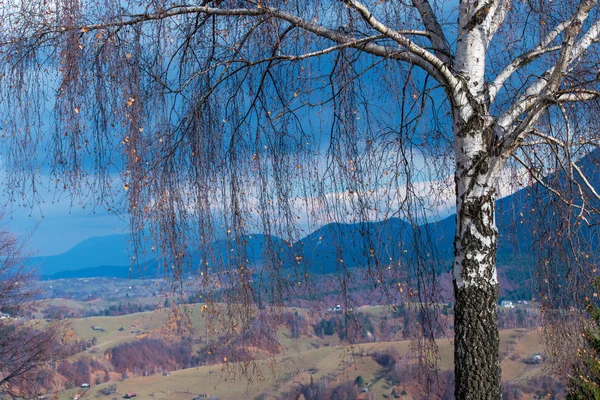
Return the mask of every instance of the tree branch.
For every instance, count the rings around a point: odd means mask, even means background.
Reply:
[[[493,9],[488,17],[490,19],[488,25],[488,29],[487,34],[488,42],[490,42],[504,21],[508,12],[511,8],[512,0],[500,0],[494,2]]]
[[[398,32],[388,27],[375,18],[368,8],[358,1],[352,0],[345,0],[349,6],[356,10],[370,26],[381,33],[394,40],[399,44],[407,49],[411,53],[421,58],[426,62],[432,65],[444,79],[441,83],[454,90],[458,85],[458,81],[445,63],[436,56]]]
[[[498,124],[505,134],[518,117],[527,109],[533,98],[537,97],[545,90],[549,94],[558,88],[568,65],[577,59],[592,43],[600,33],[600,20],[595,22],[581,39],[576,44],[573,39],[579,31],[582,23],[588,16],[593,6],[597,4],[597,0],[582,0],[575,15],[570,19],[560,24],[543,39],[534,50],[519,57],[510,64],[499,74],[491,85],[490,93],[492,100],[509,77],[520,68],[546,52],[544,49],[551,49],[555,51],[554,47],[548,48],[549,44],[562,32],[567,30],[561,47],[561,53],[556,64],[543,73],[541,78],[534,82],[511,108],[498,119]],[[520,64],[523,56],[525,64]],[[526,60],[533,57],[530,61]]]
[[[428,0],[412,0],[413,4],[418,11],[425,27],[430,34],[429,38],[433,46],[435,55],[443,62],[448,64],[452,64],[451,51],[448,42]]]
[[[512,152],[511,156],[528,171],[532,178],[539,184],[547,190],[551,192],[562,202],[568,206],[576,209],[583,210],[584,207],[576,204],[570,201],[563,196],[561,192],[544,182],[543,177],[529,165],[518,156]]]
[[[503,159],[507,159],[511,152],[520,145],[544,111],[552,104],[559,102],[592,100],[598,96],[592,91],[569,91],[561,94],[557,91],[566,71],[567,67],[581,56],[600,34],[600,20],[596,21],[576,44],[574,38],[580,30],[582,22],[586,19],[597,0],[582,0],[575,16],[570,20],[561,49],[561,53],[556,64],[545,72],[540,79],[533,83],[515,104],[496,121],[496,134],[502,138],[499,146]],[[525,117],[517,126],[513,127],[516,120],[524,113],[528,113]]]
[[[580,167],[574,162],[571,162],[571,165],[575,170],[578,174],[585,185],[588,189],[594,196],[596,199],[600,200],[600,195],[595,188],[590,182],[582,171]]]
[[[564,148],[568,148],[578,146],[600,146],[600,138],[594,138],[585,140],[581,139],[578,141],[569,140],[568,143],[562,140],[542,132],[537,129],[532,129],[528,134],[540,138],[540,140],[531,141],[523,142],[520,146],[533,146],[545,144],[552,145],[556,145]]]
[[[183,91],[194,79],[217,69],[223,66],[229,66],[233,64],[243,64],[247,68],[261,64],[277,61],[299,61],[331,53],[331,52],[371,42],[386,37],[383,35],[376,35],[349,42],[340,44],[323,49],[298,55],[280,55],[266,58],[254,61],[250,61],[245,59],[235,59],[221,62],[211,66],[208,68],[194,73],[176,90],[168,89],[174,93]],[[239,69],[235,71],[239,73]]]
[[[60,34],[75,30],[83,33],[114,28],[120,28],[179,16],[199,13],[211,16],[222,16],[226,17],[247,16],[274,18],[285,21],[306,31],[339,44],[348,47],[356,48],[374,55],[406,62],[421,67],[443,85],[452,90],[459,85],[459,81],[454,77],[447,66],[436,56],[407,38],[404,34],[431,37],[430,33],[416,30],[398,31],[391,30],[376,20],[372,19],[380,29],[381,33],[406,47],[406,51],[399,51],[388,46],[378,45],[343,33],[303,19],[300,17],[278,9],[269,7],[245,8],[218,8],[206,6],[174,6],[169,9],[148,13],[130,15],[126,19],[78,26],[71,28],[63,26],[58,29],[45,31],[43,35]],[[362,4],[352,1],[353,5],[370,14]],[[9,43],[15,43],[24,39],[18,39]],[[35,37],[39,37],[42,33],[36,32]]]
[[[520,55],[514,59],[500,72],[489,86],[489,92],[490,102],[494,101],[498,92],[514,72],[527,65],[542,55],[559,50],[561,46],[544,47],[541,42],[535,49]]]
[[[561,91],[557,92],[556,101],[560,103],[575,102],[596,100],[596,99],[600,98],[600,91],[591,90],[583,89],[575,90]]]
[[[552,92],[558,89],[562,80],[562,78],[568,66],[574,59],[578,57],[576,53],[578,48],[584,46],[580,44],[575,48],[575,38],[579,33],[584,22],[588,17],[590,12],[597,2],[597,0],[581,0],[580,4],[576,13],[570,22],[569,26],[566,28],[559,58],[553,70],[550,74],[546,87],[546,92]]]

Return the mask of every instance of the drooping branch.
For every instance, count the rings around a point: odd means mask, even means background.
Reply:
[[[203,75],[205,75],[222,67],[228,67],[235,64],[240,64],[240,68],[236,69],[235,72],[239,72],[244,68],[249,68],[267,63],[272,63],[278,61],[300,61],[325,55],[343,49],[358,46],[384,38],[384,35],[376,35],[332,46],[322,49],[297,55],[286,54],[269,57],[258,60],[252,61],[242,58],[237,58],[217,63],[204,70],[201,70],[194,73],[177,89],[168,89],[173,93],[182,92],[193,80]],[[393,59],[399,59],[401,53],[390,53],[389,57]],[[226,79],[219,79],[220,83]],[[229,75],[224,76],[229,77]]]
[[[94,31],[101,31],[139,25],[147,22],[164,20],[173,17],[198,14],[207,16],[240,17],[246,16],[253,17],[273,18],[287,22],[308,32],[337,43],[340,47],[334,46],[320,53],[318,51],[305,57],[317,56],[333,51],[348,47],[355,48],[374,55],[406,62],[421,67],[447,88],[455,88],[459,83],[450,71],[448,61],[449,48],[443,49],[443,60],[417,44],[404,35],[424,36],[430,39],[436,48],[440,46],[440,40],[435,38],[441,33],[441,27],[438,32],[432,31],[407,30],[397,31],[386,26],[372,16],[366,7],[360,3],[351,0],[352,5],[364,15],[368,15],[367,22],[375,24],[373,27],[387,37],[402,45],[407,50],[399,51],[388,46],[375,44],[367,38],[359,38],[346,34],[341,31],[328,28],[313,21],[309,21],[288,12],[275,8],[262,6],[255,8],[223,8],[204,6],[174,6],[170,8],[141,14],[134,14],[115,20],[92,24],[86,24],[72,27],[62,26],[55,28],[49,28],[41,32],[37,32],[32,36],[7,41],[3,44],[14,44],[39,39],[39,37],[55,37],[74,30],[83,34]]]
[[[574,133],[572,127],[572,122],[563,103],[558,105],[560,113],[564,122],[564,139],[551,134],[545,133],[535,128],[531,129],[528,135],[535,136],[539,140],[528,141],[520,145],[527,147],[532,146],[547,145],[556,159],[560,161],[560,166],[563,172],[567,177],[570,183],[576,187],[579,194],[579,201],[577,205],[571,200],[566,199],[560,189],[553,188],[546,182],[544,177],[537,171],[530,167],[520,158],[516,154],[512,154],[513,158],[525,167],[536,182],[551,192],[562,202],[569,207],[575,209],[579,210],[577,217],[583,220],[589,225],[592,225],[585,214],[596,213],[600,210],[588,200],[590,196],[600,201],[600,195],[594,186],[580,166],[577,159],[573,155],[573,149],[585,146],[591,146],[598,147],[600,144],[600,139],[596,138],[574,140]],[[560,149],[564,155],[564,161],[559,154]],[[574,175],[577,174],[578,178]]]
[[[583,210],[584,208],[582,205],[576,204],[569,200],[565,198],[561,192],[557,189],[551,186],[544,180],[544,176],[537,171],[533,168],[516,154],[512,152],[511,157],[514,159],[528,172],[535,182],[536,182],[540,185],[545,189],[549,191],[558,199],[562,202],[569,207],[576,209]]]

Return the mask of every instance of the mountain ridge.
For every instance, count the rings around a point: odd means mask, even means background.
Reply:
[[[241,238],[246,249],[240,249],[239,244],[223,238],[213,241],[211,254],[202,254],[198,249],[190,252],[192,264],[199,265],[200,260],[207,257],[217,257],[225,265],[239,254],[245,254],[250,264],[259,265],[263,262],[262,256],[267,240],[272,244],[270,249],[278,252],[282,259],[286,255],[291,263],[299,253],[312,273],[330,273],[343,268],[361,267],[375,256],[382,261],[399,259],[405,253],[414,249],[415,234],[426,234],[435,245],[440,259],[451,263],[456,216],[454,214],[440,220],[416,226],[398,218],[393,218],[383,221],[372,221],[352,224],[335,222],[324,225],[290,245],[281,238],[259,234],[246,235]],[[515,279],[526,281],[531,277],[531,265],[524,265],[519,269],[514,264],[532,264],[528,251],[534,243],[532,232],[536,229],[535,222],[523,217],[524,211],[546,206],[546,200],[541,200],[533,193],[539,189],[539,184],[534,183],[496,201],[496,218],[499,234],[498,267],[508,266]],[[88,238],[64,253],[54,256],[32,258],[30,263],[37,263],[44,276],[52,276],[66,271],[89,270],[101,266],[129,268],[132,261],[127,250],[129,245],[129,235],[122,234]],[[593,177],[593,183],[599,183],[596,172],[600,163],[600,150],[589,154],[578,163],[588,175]],[[151,257],[137,261],[139,265],[157,264]],[[438,273],[448,272],[443,266],[438,266]],[[556,174],[555,179],[562,179]]]

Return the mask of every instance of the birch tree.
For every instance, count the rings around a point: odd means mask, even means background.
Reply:
[[[417,226],[436,205],[428,203],[420,181],[435,178],[440,193],[455,190],[456,223],[452,272],[455,302],[455,394],[458,399],[501,399],[497,306],[499,287],[496,268],[498,233],[495,222],[495,201],[506,170],[525,171],[582,224],[594,224],[595,202],[600,196],[577,162],[598,144],[596,117],[599,61],[597,49],[600,20],[596,0],[518,2],[507,0],[317,1],[242,0],[202,1],[32,0],[8,2],[2,8],[1,44],[3,128],[11,193],[16,199],[29,190],[39,194],[40,165],[47,163],[57,186],[86,197],[86,187],[92,187],[95,201],[114,205],[112,197],[126,194],[134,233],[150,227],[162,252],[171,258],[164,266],[177,271],[192,241],[198,250],[210,252],[215,213],[221,213],[229,241],[242,241],[257,225],[264,234],[276,234],[291,243],[306,222],[311,227],[330,221],[365,221],[399,216]],[[301,267],[286,273],[275,243],[266,243],[263,268],[271,274],[268,301],[282,304],[288,289],[307,284],[309,277]],[[263,301],[250,283],[258,277],[244,262],[244,249],[231,247],[235,299],[246,304]],[[575,197],[546,181],[546,175],[563,169],[575,189]],[[428,246],[410,263],[427,272],[436,246]],[[376,283],[382,270],[392,270],[390,263],[379,258],[369,276]],[[208,280],[212,259],[203,258],[202,275]],[[428,239],[425,231],[412,236],[413,241]],[[436,292],[422,284],[417,295]],[[115,175],[121,173],[123,185],[115,185]],[[142,247],[144,239],[137,235],[136,249]],[[339,261],[342,277],[350,274]]]

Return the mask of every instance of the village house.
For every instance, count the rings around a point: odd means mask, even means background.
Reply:
[[[501,306],[507,308],[515,308],[515,307],[512,301],[506,301],[506,300],[501,302]]]

